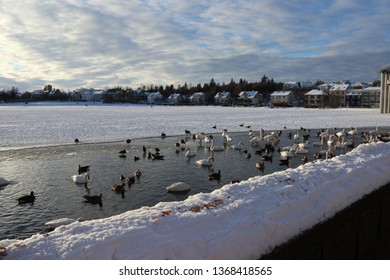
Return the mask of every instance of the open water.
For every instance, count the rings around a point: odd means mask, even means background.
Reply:
[[[214,167],[200,167],[195,164],[195,160],[210,157],[210,151],[205,144],[184,135],[164,138],[158,137],[154,138],[134,139],[130,143],[118,142],[86,144],[78,143],[67,145],[28,148],[0,151],[0,176],[13,181],[9,185],[0,187],[0,239],[13,238],[24,238],[46,230],[45,222],[62,217],[91,219],[102,218],[145,206],[152,206],[161,201],[185,200],[188,196],[201,192],[210,192],[234,180],[245,180],[251,177],[260,176],[289,168],[293,168],[303,164],[300,154],[290,159],[289,166],[279,164],[280,155],[275,149],[272,162],[266,161],[256,152],[262,147],[254,147],[249,144],[250,137],[247,132],[233,133],[234,142],[242,141],[244,145],[243,150],[224,149],[224,151],[214,152]],[[112,184],[121,183],[120,174],[129,178],[138,167],[143,174],[131,187],[127,187],[123,197],[112,190]],[[91,181],[86,185],[72,183],[71,176],[77,174],[78,165],[89,165]],[[177,194],[167,193],[165,189],[169,185],[182,180],[191,186],[191,190],[185,194]],[[85,203],[82,196],[86,194],[98,194],[102,193],[103,201],[102,206]],[[182,140],[197,154],[194,158],[188,159],[182,149],[177,150],[174,145]],[[16,199],[22,195],[28,194],[34,190],[36,197],[35,203],[19,205]],[[153,160],[144,155],[142,149],[144,145],[150,153],[155,153],[155,148],[159,148],[165,160]],[[287,137],[287,131],[283,131],[276,149],[294,144],[295,139]],[[325,143],[324,146],[311,146],[307,154],[309,161],[314,160],[313,153],[327,148]],[[299,134],[310,134],[310,141],[318,143],[317,130],[313,129]],[[221,170],[221,181],[209,180],[209,174]],[[216,146],[222,146],[223,141],[220,133],[213,135]],[[264,173],[256,168],[256,161],[265,161]],[[336,149],[336,154],[344,153],[351,149]],[[125,158],[119,157],[121,149],[127,151]],[[361,143],[362,137],[359,135],[354,137],[357,144]],[[134,156],[140,157],[135,161]],[[248,153],[252,156],[247,158]]]

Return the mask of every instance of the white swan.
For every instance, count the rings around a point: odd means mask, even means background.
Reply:
[[[353,136],[358,133],[358,128],[357,127],[355,128],[352,127],[347,133],[349,135]]]
[[[233,145],[229,148],[236,150],[242,150],[243,148],[243,143],[241,140],[237,145]]]
[[[330,134],[329,133],[329,129],[327,129],[327,130],[319,134],[319,138],[322,138],[320,139],[324,138],[328,138]]]
[[[189,185],[183,182],[177,182],[170,185],[171,186],[166,187],[166,191],[169,192],[187,192],[192,188]]]
[[[86,173],[79,175],[75,175],[71,176],[73,182],[79,184],[84,184],[89,182],[90,181],[90,177],[88,173]]]
[[[226,129],[224,129],[222,133],[222,136],[223,140],[229,143],[233,142],[232,141],[232,139],[229,134],[228,134]]]
[[[340,138],[344,136],[345,134],[345,128],[343,128],[342,131],[337,132],[336,135],[339,139]]]
[[[211,166],[213,165],[214,157],[209,157],[206,159],[201,159],[196,161],[196,165],[203,166]]]
[[[10,182],[4,178],[0,177],[0,186],[4,186],[10,184]]]

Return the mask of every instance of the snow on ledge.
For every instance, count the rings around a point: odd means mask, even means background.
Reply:
[[[352,151],[329,160],[310,162],[297,168],[251,178],[236,184],[228,184],[210,193],[201,193],[191,196],[184,201],[172,202],[162,202],[152,207],[144,207],[107,218],[74,223],[60,227],[48,234],[37,234],[25,240],[1,240],[0,246],[3,259],[139,259],[256,259],[305,230],[331,217],[336,213],[359,199],[389,182],[390,166],[390,143],[362,144]]]

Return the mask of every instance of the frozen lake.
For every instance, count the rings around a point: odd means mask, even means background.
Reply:
[[[280,155],[275,151],[273,162],[266,162],[264,173],[255,168],[255,162],[264,160],[255,152],[260,148],[249,145],[250,137],[247,130],[253,129],[258,136],[260,128],[283,131],[278,147],[292,145],[295,141],[287,137],[287,133],[301,132],[300,127],[313,128],[303,133],[310,134],[312,141],[318,141],[316,134],[319,128],[330,128],[331,133],[341,131],[342,126],[348,129],[352,126],[358,126],[363,131],[388,124],[388,116],[380,114],[373,110],[323,110],[295,108],[278,109],[260,108],[190,107],[111,105],[62,104],[0,105],[1,123],[0,175],[13,183],[0,189],[0,200],[4,209],[1,214],[0,240],[4,238],[25,238],[45,229],[44,224],[49,220],[64,217],[93,219],[107,217],[144,206],[152,206],[161,201],[182,200],[193,194],[201,192],[208,193],[234,180],[246,180],[252,177],[287,169],[279,164]],[[204,131],[206,135],[213,134],[216,146],[222,146],[221,129],[232,131],[233,145],[241,141],[252,158],[246,158],[246,153],[229,149],[214,154],[215,160],[213,169],[195,166],[195,160],[210,157],[210,151],[191,138],[185,138],[184,129],[194,132]],[[127,189],[123,198],[111,190],[111,184],[118,183],[120,175],[129,176],[139,167],[144,174],[131,188]],[[91,180],[86,187],[72,183],[70,176],[76,174],[78,164],[91,166]],[[189,182],[193,189],[187,194],[176,195],[165,193],[165,187],[177,181]],[[196,158],[188,160],[182,151],[175,153],[174,144],[183,139],[197,154]],[[157,146],[164,156],[164,161],[154,161],[143,157],[142,146],[146,146],[152,152]],[[103,206],[84,204],[82,196],[88,193],[95,194],[102,193],[104,198]],[[17,205],[16,198],[31,191],[35,191],[37,198],[33,205]],[[207,175],[221,169],[221,181],[210,181]],[[289,167],[295,167],[303,163],[298,155],[290,161]],[[324,147],[312,147],[308,154],[309,160],[313,160],[313,154]],[[127,158],[120,158],[118,151],[127,149]],[[164,131],[169,137],[163,139],[158,136]],[[79,138],[81,142],[75,145],[74,138]],[[126,144],[124,139],[132,139],[131,144]],[[134,162],[134,156],[139,156],[140,160]],[[362,141],[360,136],[356,141]],[[336,150],[341,153],[346,151]]]

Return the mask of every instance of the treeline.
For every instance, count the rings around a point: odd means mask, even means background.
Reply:
[[[232,98],[237,98],[240,92],[245,91],[258,91],[266,98],[274,91],[283,89],[283,82],[275,82],[272,77],[271,79],[264,75],[259,81],[253,82],[249,82],[244,79],[241,79],[237,82],[232,79],[229,83],[216,83],[212,77],[211,82],[208,83],[193,85],[186,83],[177,86],[171,85],[158,85],[143,86],[142,88],[134,89],[127,87],[118,86],[105,89],[105,92],[110,94],[120,92],[127,95],[132,95],[135,91],[154,92],[160,92],[167,99],[172,93],[179,93],[185,96],[190,96],[196,92],[203,92],[206,97],[206,104],[212,104],[216,93],[225,91],[230,93]],[[11,102],[46,101],[70,101],[74,92],[65,92],[57,89],[49,92],[46,90],[42,90],[38,95],[36,91],[32,92],[27,91],[22,93],[19,92],[18,88],[12,86],[12,89],[0,91],[0,102]]]

